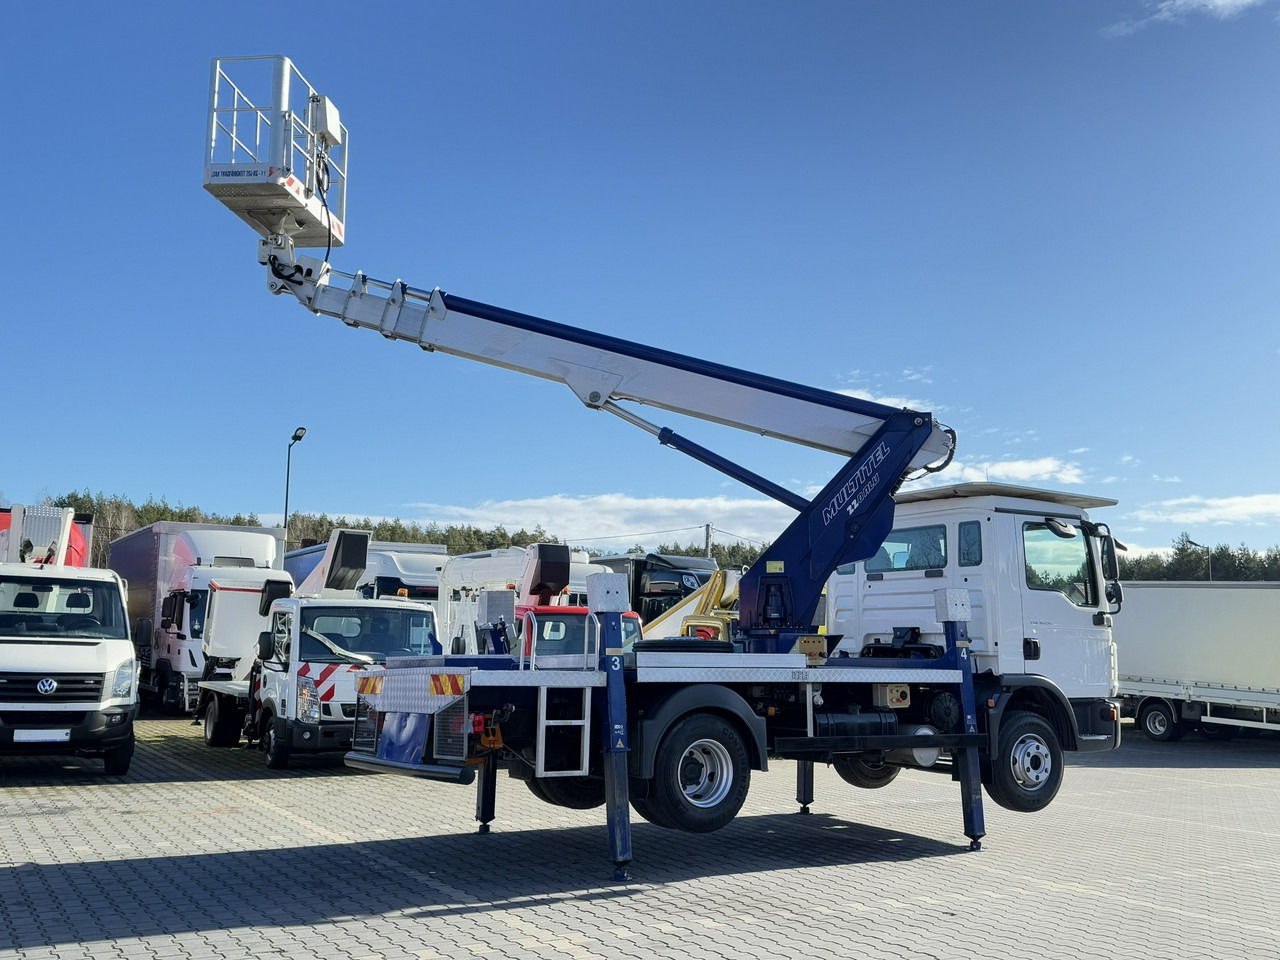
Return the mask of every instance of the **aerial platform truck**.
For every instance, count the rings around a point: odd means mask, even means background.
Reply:
[[[894,525],[894,495],[903,481],[945,468],[954,455],[955,433],[924,412],[898,409],[529,316],[444,293],[332,270],[328,253],[344,239],[347,134],[331,101],[311,87],[286,57],[213,61],[205,187],[255,229],[270,292],[291,295],[308,309],[392,339],[563,383],[590,409],[615,415],[673,448],[797,510],[796,518],[739,581],[738,617],[730,637],[713,640],[680,637],[624,644],[622,618],[629,606],[626,577],[612,572],[588,579],[589,603],[598,626],[576,665],[526,655],[497,640],[481,654],[392,659],[358,679],[365,718],[358,717],[351,766],[459,783],[478,782],[476,816],[484,833],[493,819],[500,767],[546,801],[577,809],[605,805],[611,856],[619,879],[631,859],[630,807],[658,826],[702,833],[729,824],[745,801],[751,773],[776,758],[797,761],[797,802],[805,813],[814,798],[813,764],[830,762],[854,786],[880,787],[885,765],[939,769],[960,783],[964,833],[975,851],[985,833],[981,786],[999,783],[993,798],[1013,810],[1038,811],[1052,800],[1062,779],[1062,751],[1112,749],[1120,738],[1113,677],[1087,704],[1069,702],[1052,681],[1030,674],[985,678],[979,700],[969,650],[970,594],[962,588],[936,591],[933,615],[942,627],[939,644],[888,644],[874,656],[833,656],[833,638],[813,628],[825,583],[838,566],[872,557]],[[807,499],[626,408],[631,402],[834,453],[843,463],[817,497]],[[1114,574],[1106,532],[1090,537],[1090,575]],[[269,76],[257,101],[229,75],[246,67]],[[926,710],[941,692],[955,708],[931,719]],[[325,246],[324,260],[297,254],[298,246]],[[1012,739],[1002,729],[1006,717],[1021,721]]]

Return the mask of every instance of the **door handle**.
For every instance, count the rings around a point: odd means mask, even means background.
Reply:
[[[1024,638],[1023,646],[1024,648],[1024,660],[1038,660],[1040,657],[1040,643],[1037,639],[1031,638]]]

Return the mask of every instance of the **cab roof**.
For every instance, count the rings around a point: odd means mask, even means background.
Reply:
[[[1118,505],[1118,501],[1113,499],[1008,484],[987,482],[968,483],[928,488],[898,493],[894,499],[898,504],[958,498],[1005,497],[1034,500],[1087,510]]]

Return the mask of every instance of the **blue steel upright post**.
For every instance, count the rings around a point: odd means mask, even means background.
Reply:
[[[626,575],[602,572],[587,576],[588,602],[599,623],[599,669],[604,672],[606,683],[600,711],[607,822],[615,883],[629,880],[626,868],[632,858],[630,823],[628,757],[629,752],[622,624],[622,613],[629,609]]]
[[[970,599],[968,590],[940,589],[935,591],[935,614],[943,628],[947,659],[951,660],[961,673],[960,697],[963,714],[963,732],[967,735],[977,734],[976,701],[974,692],[967,623],[971,616]],[[970,850],[981,850],[981,839],[986,834],[982,802],[979,752],[975,747],[958,748],[957,765],[961,789],[965,835],[970,838]]]

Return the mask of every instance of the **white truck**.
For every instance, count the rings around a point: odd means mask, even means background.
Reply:
[[[293,593],[289,584],[265,583],[254,598],[266,627],[243,646],[238,657],[224,657],[219,675],[199,682],[204,739],[211,747],[234,747],[244,735],[250,743],[258,742],[270,769],[285,768],[293,754],[349,749],[356,703],[355,671],[384,662],[388,656],[428,655],[434,649],[436,625],[432,606],[400,597],[360,598],[355,589],[363,577],[369,533],[341,529],[334,532],[319,563]]]
[[[1280,730],[1280,582],[1132,581],[1123,583],[1125,604],[1115,628],[1118,663],[1118,686],[1124,715],[1136,718],[1138,728],[1153,741],[1175,741],[1194,728],[1207,739],[1227,739],[1247,730]]]
[[[102,758],[107,775],[126,775],[134,752],[134,723],[138,708],[137,671],[125,608],[125,584],[114,571],[73,565],[67,558],[82,561],[88,554],[92,518],[78,518],[72,509],[14,506],[3,511],[0,527],[0,755],[40,755],[69,753]],[[71,547],[76,540],[84,549]]]
[[[826,581],[840,565],[872,559],[894,527],[895,499],[903,482],[943,470],[955,454],[956,433],[923,411],[900,409],[577,328],[445,293],[336,271],[326,260],[297,254],[297,246],[333,246],[344,237],[347,132],[330,100],[311,87],[286,58],[276,57],[265,90],[233,82],[241,60],[213,61],[205,187],[259,232],[258,257],[271,292],[290,295],[309,311],[396,340],[566,385],[587,408],[616,416],[673,448],[793,508],[798,515],[738,581],[737,619],[728,637],[625,641],[629,593],[624,575],[600,572],[587,579],[592,629],[577,668],[539,661],[538,649],[389,659],[385,667],[362,672],[354,767],[460,783],[478,782],[476,818],[485,832],[495,816],[498,771],[504,770],[550,804],[605,808],[611,857],[619,880],[631,858],[630,808],[661,827],[704,833],[729,824],[745,802],[751,776],[777,758],[796,761],[797,801],[806,812],[814,794],[813,764],[832,763],[854,786],[881,786],[889,766],[931,767],[959,783],[964,833],[975,850],[985,834],[981,788],[1004,807],[1028,813],[1051,803],[1062,780],[1062,751],[1105,751],[1119,744],[1119,705],[1114,699],[1109,617],[1120,608],[1114,543],[1107,530],[1060,503],[1035,502],[1022,516],[1062,542],[1077,541],[1070,558],[1039,542],[1028,605],[1073,603],[1090,629],[1077,643],[1075,623],[1064,628],[1066,657],[1043,636],[1020,637],[1015,656],[999,653],[1000,674],[975,674],[969,631],[976,580],[961,574],[956,589],[940,584],[931,597],[941,638],[924,632],[924,619],[902,619],[886,642],[837,651],[816,627]],[[841,465],[816,497],[804,497],[638,414],[637,408],[683,415],[835,454]],[[990,568],[1025,577],[1021,553]],[[977,526],[994,524],[1004,507],[973,511]],[[269,130],[256,140],[232,133]]]
[[[140,690],[152,696],[169,713],[195,713],[200,705],[199,681],[213,676],[219,658],[234,658],[253,648],[267,621],[258,612],[258,602],[264,582],[292,583],[282,568],[284,529],[174,521],[159,521],[125,534],[110,543],[109,566],[130,583],[128,606],[140,667]]]
[[[436,608],[440,621],[442,652],[475,653],[485,648],[485,639],[477,636],[477,623],[481,621],[481,597],[487,592],[513,591],[515,595],[513,605],[516,613],[533,608],[570,607],[586,612],[586,577],[593,573],[609,572],[607,568],[591,562],[587,553],[552,544],[534,544],[527,547],[498,548],[450,557],[442,567],[439,578],[439,597]],[[543,559],[553,552],[561,566],[554,591],[540,591],[534,588],[542,581]]]
[[[440,544],[370,540],[366,568],[356,588],[360,596],[369,599],[391,596],[402,596],[432,604],[438,599],[438,586],[441,569],[449,558],[446,545]],[[320,543],[293,550],[285,554],[284,567],[300,584],[322,559],[328,544]]]

